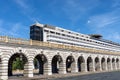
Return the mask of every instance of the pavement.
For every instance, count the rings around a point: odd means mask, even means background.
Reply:
[[[30,78],[22,76],[13,76],[9,77],[9,79],[7,80],[49,80],[57,78],[70,77],[84,75],[94,74],[101,73],[108,73],[108,71],[96,71],[98,72],[83,72],[71,73],[63,74],[59,74],[45,75],[34,75],[34,77]],[[110,72],[115,72],[113,71],[109,71]]]

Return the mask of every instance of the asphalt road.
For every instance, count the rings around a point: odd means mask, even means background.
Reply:
[[[69,77],[56,79],[49,79],[52,80],[120,80],[120,71],[115,71],[117,72],[113,72],[99,73],[95,74],[83,75],[73,77]]]

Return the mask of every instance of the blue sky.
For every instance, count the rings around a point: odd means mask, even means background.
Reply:
[[[14,37],[24,38],[29,39],[29,26],[33,24],[37,21],[40,23],[45,24],[49,24],[67,29],[85,34],[95,34],[95,33],[103,35],[103,38],[111,40],[115,42],[119,42],[120,44],[120,0],[1,0],[0,5],[0,35],[6,35]]]

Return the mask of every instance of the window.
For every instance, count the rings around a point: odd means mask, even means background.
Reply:
[[[60,35],[60,33],[55,33],[58,35]]]
[[[48,30],[44,30],[46,32],[50,32]]]
[[[65,36],[65,34],[62,34],[62,36]]]
[[[54,33],[56,32],[50,31],[50,33]]]

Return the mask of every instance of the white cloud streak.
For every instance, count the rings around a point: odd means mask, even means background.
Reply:
[[[97,6],[99,5],[99,0],[89,0],[91,1],[87,0],[65,0],[64,4],[63,5],[63,10],[68,17],[73,23],[79,21],[80,18],[81,20],[81,16],[82,17],[89,13],[89,11],[93,9]],[[95,3],[97,4],[92,4]]]
[[[91,30],[95,33],[97,33],[102,34],[105,39],[108,39],[113,41],[120,42],[120,35],[119,31],[120,19],[119,11],[120,9],[116,8],[118,9],[114,10],[111,12],[106,13],[98,15],[92,16],[90,17],[87,23],[87,26],[89,26]]]
[[[10,22],[6,22],[4,20],[0,20],[0,35],[3,35],[3,36],[20,37],[20,38],[26,37],[27,36],[28,37],[28,34],[25,33],[28,32],[28,30],[26,30],[26,26],[22,25],[21,23],[10,23]],[[7,26],[7,29],[4,26]],[[25,31],[27,31],[25,32]],[[2,22],[2,23],[1,22]]]
[[[29,9],[28,3],[27,5],[25,1],[26,0],[13,0],[21,7],[23,8],[21,9]]]
[[[32,21],[35,22],[36,18],[34,16],[34,12],[37,12],[34,10],[36,10],[29,2],[29,0],[14,0],[14,1],[18,6],[21,10],[22,13],[28,18],[30,18],[28,19]],[[37,20],[38,20],[38,19],[37,18]]]
[[[109,14],[101,14],[103,15],[99,15],[90,17],[91,18],[87,21],[89,21],[88,25],[92,27],[101,28],[105,27],[109,27],[109,26],[114,24],[115,23],[120,23],[119,20],[120,22],[120,16],[113,15]]]

